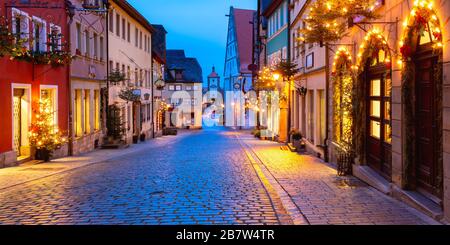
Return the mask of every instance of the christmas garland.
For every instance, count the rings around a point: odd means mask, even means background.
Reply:
[[[0,15],[0,57],[10,56],[10,60],[15,60],[31,62],[35,64],[49,65],[56,66],[61,66],[70,63],[74,57],[68,52],[63,50],[59,50],[44,52],[34,52],[25,47],[25,45],[29,40],[22,38],[18,38],[21,34],[14,34],[10,32],[9,27],[9,23],[6,17]],[[61,39],[62,35],[61,34],[57,34],[57,38]],[[52,34],[50,34],[48,38],[52,38]],[[50,43],[48,46],[52,46]]]
[[[415,78],[415,65],[412,58],[414,51],[412,45],[416,43],[419,36],[424,36],[429,29],[431,36],[431,41],[434,52],[442,53],[442,34],[438,17],[433,9],[433,5],[431,1],[421,0],[423,1],[415,1],[413,9],[410,14],[410,18],[408,18],[404,21],[403,26],[405,28],[403,37],[400,43],[400,53],[402,59],[398,61],[402,66],[402,100],[404,104],[403,109],[403,113],[405,118],[405,122],[403,132],[405,135],[405,143],[403,146],[404,157],[403,161],[402,184],[402,188],[415,189],[415,184],[414,177],[416,174],[415,166],[416,156],[416,132],[415,134],[416,123],[415,102],[414,104],[415,92],[414,88]],[[436,83],[439,87],[442,87],[442,70],[438,71],[434,71]],[[442,88],[437,89],[442,93]],[[442,143],[442,138],[437,140]],[[442,161],[442,156],[437,157]],[[443,59],[441,54],[439,59]],[[441,119],[437,121],[443,121]],[[437,145],[443,145],[441,143]]]
[[[353,119],[354,117],[352,113],[353,81],[353,71],[351,63],[352,58],[348,50],[342,47],[336,52],[334,59],[332,74],[333,93],[333,124],[334,140],[344,152],[351,152],[353,148],[353,140],[352,136],[353,132]],[[351,78],[350,82],[345,82],[344,78]],[[344,121],[344,116],[346,116],[348,120]],[[350,125],[339,125],[346,123]]]

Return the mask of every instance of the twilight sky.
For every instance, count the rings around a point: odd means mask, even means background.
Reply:
[[[216,66],[216,70],[222,78],[223,71],[228,22],[228,18],[224,15],[229,14],[229,7],[248,9],[256,9],[257,0],[143,0],[128,0],[131,4],[145,16],[149,20],[151,24],[163,24],[168,33],[167,36],[167,49],[185,49],[187,57],[196,57],[203,69],[204,83],[214,64]]]

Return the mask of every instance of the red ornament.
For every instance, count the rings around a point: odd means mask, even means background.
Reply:
[[[390,70],[392,66],[392,62],[388,61],[390,62],[386,62],[385,65],[386,69],[389,70]]]
[[[412,51],[411,47],[405,44],[406,45],[403,45],[400,49],[400,51],[403,57],[406,58],[410,57],[412,53]]]
[[[436,40],[441,40],[442,38],[442,33],[438,32],[433,32],[433,35]]]

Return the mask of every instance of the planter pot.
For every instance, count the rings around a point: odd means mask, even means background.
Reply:
[[[51,153],[49,150],[45,149],[37,149],[35,155],[36,160],[41,160],[45,162],[49,162],[50,161]]]
[[[141,134],[140,137],[140,141],[143,142],[146,140],[146,135],[145,134]]]
[[[133,136],[133,142],[134,144],[138,144],[139,140],[139,136]]]

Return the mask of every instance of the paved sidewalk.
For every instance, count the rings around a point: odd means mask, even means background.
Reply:
[[[32,165],[21,165],[14,167],[0,169],[0,191],[22,184],[54,175],[93,164],[107,161],[115,158],[142,151],[166,145],[170,145],[193,133],[186,131],[182,131],[176,136],[166,136],[149,140],[139,144],[134,144],[127,148],[123,149],[111,149],[105,150],[101,149],[88,153],[77,156],[66,157],[53,160],[51,162]]]
[[[281,148],[282,145],[274,142],[258,140],[247,133],[241,133],[239,137],[246,145],[250,147],[266,168],[266,174],[271,175],[275,180],[274,184],[282,188],[288,198],[287,203],[293,201],[308,223],[316,225],[331,224],[390,224],[399,225],[430,224],[440,224],[422,213],[376,190],[354,177],[338,177],[334,167],[310,155],[300,155]]]

